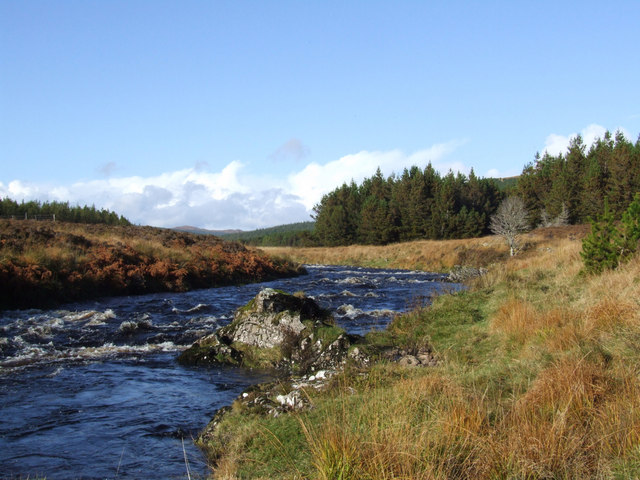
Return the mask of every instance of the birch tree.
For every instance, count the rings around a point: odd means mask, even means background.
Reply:
[[[519,242],[519,235],[529,229],[528,213],[524,203],[519,197],[511,197],[507,198],[501,203],[496,212],[491,218],[490,225],[490,230],[495,234],[503,237],[510,249],[510,255],[513,257],[520,247]]]

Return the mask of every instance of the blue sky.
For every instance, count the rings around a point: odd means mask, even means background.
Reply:
[[[467,173],[472,166],[480,176],[507,176],[518,174],[538,151],[562,152],[571,136],[581,132],[589,142],[607,130],[621,129],[634,142],[640,132],[640,62],[638,58],[640,1],[585,2],[303,1],[76,1],[0,0],[0,196],[16,199],[60,200],[112,209],[137,223],[161,226],[194,225],[209,228],[251,229],[310,219],[311,208],[325,194],[345,182],[371,176],[379,165],[386,174],[431,161],[443,173],[451,169]]]

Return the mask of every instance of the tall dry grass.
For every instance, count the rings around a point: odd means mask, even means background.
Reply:
[[[354,265],[435,271],[449,270],[456,265],[465,265],[481,267],[508,261],[509,250],[503,239],[495,235],[479,238],[455,240],[423,240],[392,244],[383,246],[357,245],[338,247],[260,247],[271,255],[287,258],[300,263],[317,264]],[[522,236],[524,255],[530,258],[532,252],[538,252],[542,249],[568,248],[573,251],[587,231],[586,226],[570,226],[572,227],[538,229]]]
[[[549,236],[543,231],[528,235],[529,247],[519,256],[491,267],[488,276],[478,281],[475,288],[489,293],[486,326],[476,325],[477,336],[450,332],[462,341],[495,338],[500,346],[475,365],[447,362],[448,351],[441,352],[442,366],[359,399],[364,405],[357,415],[352,408],[342,408],[318,427],[305,429],[319,478],[367,478],[484,479],[507,478],[530,479],[637,478],[640,469],[640,259],[615,270],[594,278],[581,274],[580,239],[569,236]],[[514,368],[526,364],[529,382],[509,386],[504,365]],[[487,385],[501,383],[511,392],[507,397],[490,390]],[[376,393],[386,400],[375,401]],[[457,348],[468,348],[467,344],[458,344]]]
[[[318,425],[300,422],[311,451],[316,477],[324,480],[337,479],[431,479],[450,478],[459,474],[474,475],[484,469],[478,457],[478,434],[485,429],[486,417],[480,402],[471,401],[447,376],[435,374],[431,376],[406,379],[394,384],[392,388],[371,388],[357,395],[345,394],[335,404],[336,410]]]

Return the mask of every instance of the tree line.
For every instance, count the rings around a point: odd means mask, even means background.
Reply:
[[[467,176],[450,172],[442,177],[430,164],[423,170],[415,166],[405,170],[400,176],[393,175],[385,180],[379,169],[373,177],[365,179],[362,184],[346,183],[323,197],[319,204],[314,207],[315,229],[313,238],[320,244],[331,246],[357,243],[379,244],[423,238],[441,239],[474,237],[489,233],[491,218],[507,195],[520,197],[524,203],[528,223],[533,227],[551,225],[585,223],[601,214],[607,201],[612,214],[618,219],[632,202],[634,194],[640,191],[640,135],[634,145],[619,131],[614,134],[607,131],[602,138],[596,140],[588,149],[580,135],[573,137],[565,154],[536,156],[533,162],[526,165],[518,178],[502,182],[497,179],[478,178],[473,171]]]
[[[468,176],[451,172],[442,176],[429,163],[423,170],[416,166],[404,170],[401,175],[384,178],[379,168],[373,177],[366,179],[359,185],[352,181],[323,196],[319,204],[314,207],[315,237],[320,244],[331,246],[357,243],[370,244],[384,244],[421,238],[439,239],[475,237],[487,233],[490,217],[498,206],[504,195],[494,180],[477,177],[472,170]]]
[[[127,226],[132,224],[126,218],[111,211],[104,209],[97,209],[94,205],[90,206],[72,206],[67,202],[48,202],[32,201],[19,203],[9,198],[0,199],[0,218],[36,218],[36,216],[55,216],[56,221],[79,223],[117,225]]]
[[[613,135],[607,131],[601,139],[597,139],[588,149],[580,135],[573,138],[566,153],[554,156],[546,153],[541,157],[537,154],[534,161],[525,166],[513,192],[524,201],[534,224],[538,224],[545,219],[560,216],[564,210],[570,224],[585,223],[603,213],[606,199],[611,213],[618,219],[631,203],[635,194],[640,191],[640,135],[635,144],[630,141],[619,131]]]

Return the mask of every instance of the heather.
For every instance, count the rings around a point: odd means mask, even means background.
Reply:
[[[214,236],[196,235],[149,227],[93,225],[21,220],[0,220],[0,308],[23,308],[49,306],[68,301],[84,300],[101,296],[128,295],[167,291],[178,292],[224,285],[261,281],[299,273],[297,266],[287,261],[275,260],[258,251],[249,249],[237,243],[223,241]]]

